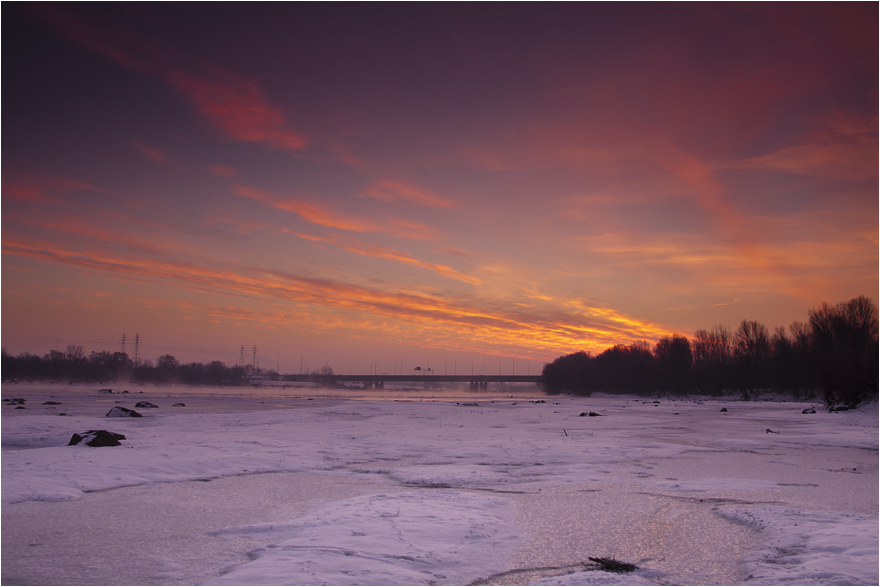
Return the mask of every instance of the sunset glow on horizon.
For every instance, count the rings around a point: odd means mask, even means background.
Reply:
[[[863,295],[878,300],[878,5],[874,3],[612,4],[130,3],[4,3],[4,27],[2,207],[2,341],[5,352],[41,354],[76,343],[89,350],[120,350],[124,333],[131,356],[136,333],[143,359],[171,353],[182,362],[220,360],[232,364],[256,345],[261,365],[290,373],[330,366],[338,373],[405,372],[430,365],[436,373],[539,373],[543,363],[576,350],[598,353],[611,346],[757,319],[771,329],[807,319],[810,308]]]

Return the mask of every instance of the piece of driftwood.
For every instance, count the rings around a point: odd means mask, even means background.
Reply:
[[[597,570],[600,570],[614,572],[632,572],[638,569],[639,567],[633,564],[619,561],[611,558],[597,557],[587,557],[597,566]]]

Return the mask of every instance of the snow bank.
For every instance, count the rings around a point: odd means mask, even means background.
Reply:
[[[878,577],[878,520],[876,516],[824,511],[808,511],[775,506],[747,509],[727,509],[720,512],[733,520],[759,529],[764,535],[765,543],[748,566],[750,575],[744,583],[758,585],[876,585]]]

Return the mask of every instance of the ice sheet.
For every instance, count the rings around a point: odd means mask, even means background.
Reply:
[[[285,583],[398,584],[428,580],[452,585],[485,579],[501,584],[517,575],[504,572],[541,567],[563,568],[531,574],[529,581],[602,582],[602,572],[573,569],[587,555],[631,557],[645,568],[626,581],[692,584],[753,582],[821,584],[827,577],[812,572],[798,553],[820,551],[836,540],[839,556],[816,559],[834,577],[877,578],[877,406],[853,412],[802,414],[803,403],[548,397],[518,390],[502,394],[462,397],[466,392],[400,392],[350,399],[343,391],[323,395],[315,390],[219,391],[214,398],[203,390],[157,388],[124,396],[96,394],[97,389],[3,387],[3,396],[28,398],[25,411],[3,405],[2,499],[5,517],[33,502],[76,499],[113,488],[225,478],[281,471],[363,483],[363,491],[341,499],[316,494],[301,497],[300,506],[266,513],[275,530],[264,537],[238,524],[197,530],[204,541],[220,543],[234,536],[255,548],[249,557],[218,558],[216,568],[167,572],[186,564],[162,559],[145,579],[158,584],[193,579],[217,583]],[[778,506],[814,522],[820,541],[795,539],[794,526],[765,522],[775,519],[765,508]],[[121,447],[65,446],[72,433],[103,428],[126,435]],[[712,540],[731,545],[726,554],[699,550],[706,564],[692,563],[672,539],[656,542],[652,533],[695,543]],[[9,541],[4,523],[4,577],[28,571],[15,566],[15,549],[27,551],[26,531]],[[131,406],[142,399],[161,406],[136,419],[102,418],[113,405]],[[773,540],[785,542],[794,555],[780,558],[769,575],[761,565]],[[568,503],[597,531],[592,533],[549,514],[566,509]],[[840,526],[827,514],[859,516],[859,524]],[[265,493],[267,484],[237,484],[240,499],[251,499],[243,486]],[[764,522],[744,524],[737,511],[759,513]],[[547,504],[546,516],[525,515],[536,504]],[[43,550],[57,558],[65,553],[43,542]],[[42,406],[51,395],[62,405]],[[369,521],[363,530],[352,527],[357,520]],[[653,519],[650,533],[638,524]],[[400,510],[398,518],[380,516]]]

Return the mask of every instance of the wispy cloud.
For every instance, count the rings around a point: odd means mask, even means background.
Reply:
[[[239,171],[231,167],[224,165],[214,165],[209,168],[212,174],[222,177],[239,177],[240,175]]]
[[[230,136],[239,141],[265,143],[276,149],[295,150],[304,148],[307,144],[306,136],[288,128],[288,122],[281,108],[269,102],[256,82],[242,79],[217,67],[204,66],[197,71],[174,69],[165,72],[165,80],[193,102],[200,114],[217,127],[225,131]]]
[[[333,229],[359,233],[371,232],[387,234],[396,237],[411,240],[431,240],[439,238],[441,234],[437,229],[422,223],[394,217],[379,219],[368,218],[342,213],[323,205],[301,199],[287,197],[271,192],[237,184],[233,190],[239,195],[262,202],[276,209],[292,213],[313,224]]]
[[[400,203],[419,206],[439,208],[452,208],[457,207],[457,203],[452,200],[430,190],[420,189],[399,181],[384,179],[373,183],[356,196],[368,198],[389,203]]]
[[[168,163],[167,157],[164,152],[153,146],[148,145],[142,142],[136,141],[131,144],[138,150],[138,151],[146,157],[158,163],[163,165]]]
[[[790,146],[761,156],[724,163],[718,167],[764,169],[805,176],[847,180],[863,180],[878,176],[878,149],[876,120],[873,126],[866,125],[859,128],[840,128],[813,136],[809,142]]]
[[[296,150],[304,148],[308,142],[303,133],[293,129],[280,107],[269,101],[256,81],[243,79],[213,64],[185,55],[171,46],[146,37],[119,24],[100,26],[76,16],[64,6],[38,6],[34,12],[71,40],[102,55],[115,63],[142,73],[158,77],[190,101],[201,116],[235,140],[245,142],[260,142],[277,149]]]
[[[482,280],[456,270],[446,265],[425,262],[401,251],[376,244],[370,244],[351,237],[324,237],[307,234],[290,232],[296,237],[314,242],[330,244],[359,255],[390,260],[405,264],[423,268],[434,272],[439,275],[474,285],[479,285]]]
[[[104,189],[83,181],[74,179],[40,176],[29,174],[22,174],[6,173],[2,185],[2,198],[30,204],[42,204],[57,203],[63,200],[64,195],[80,191],[88,191],[102,193],[107,193]]]
[[[627,316],[608,308],[594,307],[574,301],[556,304],[542,309],[532,304],[501,305],[475,297],[449,296],[393,286],[383,288],[203,259],[189,260],[179,253],[172,255],[132,246],[118,252],[111,245],[76,248],[67,240],[58,242],[13,231],[3,231],[3,252],[9,255],[80,268],[85,271],[138,281],[161,283],[200,292],[270,302],[274,301],[312,308],[322,314],[335,314],[338,321],[345,312],[370,325],[371,337],[392,336],[405,332],[408,340],[427,333],[427,344],[444,348],[480,348],[481,352],[506,349],[524,354],[569,352],[577,349],[598,350],[608,345],[658,335],[665,329]],[[341,320],[339,334],[344,334],[346,320]]]

